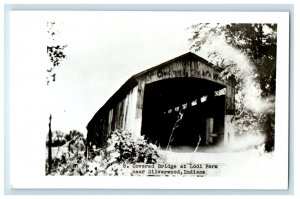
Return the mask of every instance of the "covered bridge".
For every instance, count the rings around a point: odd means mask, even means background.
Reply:
[[[117,129],[122,129],[130,131],[134,136],[143,135],[150,141],[163,147],[167,145],[171,133],[175,123],[178,119],[179,115],[182,115],[182,119],[177,123],[178,127],[173,132],[173,136],[172,146],[196,146],[200,136],[201,138],[200,147],[204,145],[213,145],[217,143],[228,143],[233,136],[230,130],[230,121],[234,113],[234,90],[235,82],[233,77],[226,80],[219,77],[222,69],[215,66],[195,54],[189,52],[180,56],[144,71],[134,75],[125,82],[114,95],[110,97],[106,103],[98,110],[87,126],[87,142],[98,147],[104,146],[110,133]]]

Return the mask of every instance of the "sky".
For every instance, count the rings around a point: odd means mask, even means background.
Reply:
[[[13,121],[17,118],[30,128],[37,123],[46,127],[45,132],[47,132],[49,114],[52,113],[52,129],[67,132],[74,129],[86,134],[86,125],[95,113],[122,84],[133,75],[154,66],[190,51],[190,44],[188,40],[192,35],[187,28],[201,20],[195,13],[155,12],[69,12],[27,12],[16,11],[11,13],[10,20],[10,95],[12,112],[11,116]],[[57,69],[56,81],[46,86],[46,70],[50,65],[46,52],[46,45],[54,43],[48,38],[46,21],[55,21],[59,33],[55,38],[55,44],[68,45],[65,51],[67,58],[61,62],[61,67]],[[25,118],[35,121],[25,122]]]

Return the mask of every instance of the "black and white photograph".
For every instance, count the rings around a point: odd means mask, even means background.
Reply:
[[[287,111],[289,22],[287,13],[250,13],[137,11],[14,11],[10,15],[10,66],[9,71],[10,103],[11,177],[13,186],[19,188],[39,187],[44,188],[158,188],[253,189],[288,189],[288,116]],[[27,183],[28,176],[43,180]],[[150,184],[146,185],[137,183],[142,179]]]

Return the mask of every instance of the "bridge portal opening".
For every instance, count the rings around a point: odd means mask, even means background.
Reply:
[[[214,145],[223,140],[224,132],[225,100],[225,86],[214,82],[202,79],[188,77],[190,78],[176,78],[158,81],[151,83],[145,85],[143,105],[142,122],[142,126],[141,133],[152,142],[157,144],[165,148],[171,138],[170,146],[174,147],[183,146],[195,147],[201,139],[199,146]]]

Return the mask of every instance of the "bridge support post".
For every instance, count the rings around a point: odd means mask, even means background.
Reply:
[[[232,120],[233,116],[234,115],[225,115],[224,126],[224,146],[230,146],[234,141],[234,126],[231,120]]]
[[[138,85],[137,92],[137,97],[136,112],[134,122],[135,120],[134,129],[135,134],[140,136],[141,135],[142,121],[143,103],[144,98],[145,80],[141,80]]]
[[[206,145],[207,145],[211,144],[213,140],[212,141],[213,127],[214,122],[213,118],[207,118],[206,121]]]

